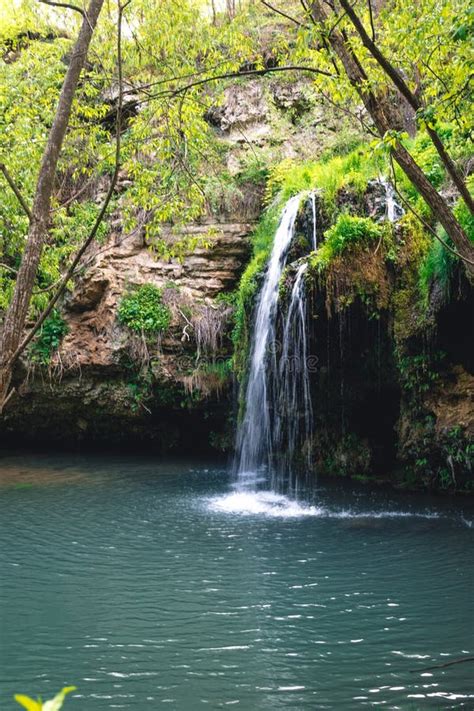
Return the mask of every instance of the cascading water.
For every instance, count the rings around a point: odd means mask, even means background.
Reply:
[[[285,265],[288,252],[294,232],[294,227],[301,197],[295,196],[289,200],[285,207],[275,236],[271,255],[257,305],[253,331],[248,380],[245,395],[245,413],[237,435],[237,469],[240,486],[254,489],[259,470],[270,465],[273,459],[274,436],[271,410],[274,404],[271,400],[267,375],[268,363],[269,358],[275,362],[276,326],[280,278]]]
[[[385,219],[392,223],[393,223],[400,219],[405,213],[404,209],[397,200],[395,190],[391,182],[389,181],[381,175],[379,181],[385,189]]]
[[[257,304],[252,337],[248,380],[245,393],[245,413],[237,435],[236,469],[238,474],[238,486],[240,490],[255,491],[262,473],[269,472],[269,484],[274,491],[296,491],[296,478],[292,472],[293,454],[310,440],[312,425],[312,409],[310,391],[307,315],[304,278],[307,267],[306,263],[301,264],[297,270],[286,312],[279,327],[279,292],[280,278],[285,267],[295,227],[301,196],[290,198],[285,207],[275,237],[271,255]],[[314,194],[312,196],[313,225],[312,244],[316,247],[316,207]],[[281,344],[277,339],[281,335]]]
[[[302,263],[297,270],[284,323],[281,354],[277,370],[270,374],[278,393],[274,427],[276,447],[282,454],[282,461],[277,471],[272,477],[273,488],[279,488],[279,479],[283,478],[287,480],[289,491],[297,492],[297,478],[292,467],[295,454],[298,450],[301,454],[301,462],[310,467],[310,452],[309,443],[312,435],[313,415],[310,386],[310,372],[313,362],[309,352],[308,341],[307,301],[306,296],[305,274],[307,270],[307,263]]]
[[[291,264],[292,286],[288,299],[280,303],[280,279],[286,266],[302,196],[290,198],[284,209],[274,240],[273,247],[257,302],[251,341],[248,378],[245,390],[245,412],[237,434],[235,469],[238,476],[235,493],[225,497],[216,507],[229,512],[268,513],[275,515],[308,515],[314,507],[297,503],[299,469],[309,472],[311,468],[311,443],[313,435],[313,410],[310,373],[315,364],[309,348],[309,328],[305,277],[308,267],[307,260]],[[381,219],[395,222],[405,213],[396,200],[393,186],[380,175],[379,182],[385,190],[385,213]],[[309,247],[316,251],[318,245],[317,222],[317,193],[313,192],[305,196],[310,207],[311,223],[307,230]]]

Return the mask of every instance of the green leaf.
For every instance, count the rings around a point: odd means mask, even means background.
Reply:
[[[20,694],[16,694],[14,697],[15,700],[28,711],[42,711],[43,707],[40,701],[36,701],[27,696]]]
[[[70,693],[76,690],[76,686],[69,686],[63,688],[54,698],[46,702],[45,703],[42,708],[42,711],[59,711],[62,707],[65,697]]]

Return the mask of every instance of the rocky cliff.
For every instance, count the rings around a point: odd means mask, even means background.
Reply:
[[[163,242],[170,247],[169,254],[161,257],[146,240],[144,228],[125,233],[119,208],[113,216],[105,242],[95,244],[85,257],[73,286],[60,308],[66,334],[46,366],[26,357],[15,375],[19,396],[1,421],[1,436],[8,441],[53,441],[68,444],[84,441],[102,443],[141,442],[164,449],[228,447],[231,439],[228,422],[233,410],[232,380],[228,360],[232,353],[230,337],[232,309],[224,297],[235,289],[250,254],[249,236],[262,211],[265,169],[252,176],[244,172],[250,158],[259,165],[271,164],[288,157],[305,159],[319,155],[325,146],[337,141],[341,120],[321,108],[321,103],[306,83],[280,83],[272,80],[266,83],[253,81],[233,84],[206,115],[223,154],[222,170],[231,186],[219,182],[201,219],[177,231],[171,224],[162,233]],[[118,308],[125,295],[144,284],[158,287],[172,318],[165,333],[151,338],[135,333],[118,322]],[[116,194],[126,194],[129,178],[122,173]],[[188,245],[175,255],[173,243]]]
[[[92,246],[61,308],[65,335],[46,365],[26,357],[16,372],[17,397],[2,420],[0,435],[4,442],[135,445],[166,451],[231,450],[235,425],[235,382],[230,359],[233,354],[234,292],[251,254],[251,234],[262,212],[267,166],[285,159],[312,160],[329,147],[335,152],[342,135],[346,144],[358,135],[325,109],[305,84],[269,83],[249,82],[232,86],[206,116],[223,151],[223,169],[231,182],[217,189],[201,219],[183,228],[167,225],[161,239],[168,249],[158,254],[141,229],[125,233],[119,202],[105,240]],[[447,490],[472,490],[471,464],[474,432],[474,367],[470,337],[473,319],[473,291],[458,265],[450,274],[448,285],[432,279],[423,310],[419,307],[418,284],[420,260],[427,247],[415,223],[394,226],[390,240],[357,246],[334,258],[323,274],[315,268],[310,268],[311,316],[308,335],[318,366],[312,378],[316,425],[312,448],[315,473],[388,481],[409,488],[424,486]],[[378,222],[386,211],[386,192],[380,181],[370,181],[361,192],[340,189],[334,197],[335,211],[318,204],[318,227],[320,235],[334,223],[336,211],[366,217]],[[130,328],[119,314],[125,297],[149,286],[156,288],[166,314],[166,328],[155,334]],[[307,205],[299,216],[300,237],[310,230]],[[295,265],[308,250],[299,251],[297,238],[291,259]],[[122,174],[117,193],[127,193],[128,176]],[[265,168],[248,173],[249,156]],[[289,288],[293,274],[291,264],[284,277]],[[245,317],[248,328],[253,311],[250,301]]]

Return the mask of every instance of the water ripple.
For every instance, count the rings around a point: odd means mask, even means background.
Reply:
[[[98,711],[121,708],[139,711],[166,703],[180,711],[235,706],[251,711],[357,710],[382,705],[392,709],[473,708],[469,663],[427,670],[431,666],[474,654],[468,620],[472,618],[471,530],[461,522],[473,520],[472,509],[421,497],[401,497],[357,489],[349,484],[318,490],[315,500],[305,501],[274,494],[229,491],[229,481],[222,469],[148,460],[86,458],[71,465],[67,457],[52,457],[50,462],[23,459],[21,467],[32,486],[20,489],[0,482],[0,668],[0,708],[11,709],[13,692],[50,697],[66,683],[79,687],[70,707]]]

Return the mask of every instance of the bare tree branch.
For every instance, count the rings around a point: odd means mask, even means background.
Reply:
[[[18,187],[4,164],[0,162],[0,170],[3,174],[7,182],[14,193],[17,199],[28,218],[31,221],[32,216],[31,211],[23,197]]]
[[[299,27],[307,28],[307,26],[285,12],[274,6],[265,0],[260,0],[261,3],[274,12],[296,24]]]
[[[271,73],[275,73],[297,71],[326,76],[332,78],[336,78],[336,75],[324,70],[302,65],[290,65],[292,66],[272,67],[256,70],[240,71],[225,73],[204,78],[174,89],[168,89],[151,94],[146,94],[148,95],[137,104],[142,105],[154,99],[167,97],[172,98],[188,91],[192,88],[205,85],[217,81],[235,78],[247,78],[255,76],[264,76]],[[174,79],[169,79],[165,83],[171,83]],[[141,90],[138,87],[137,91]]]
[[[467,662],[471,662],[474,661],[474,656],[468,656],[464,657],[428,667],[422,669],[410,670],[410,673],[419,673],[428,671],[440,668],[445,668],[450,666]]]
[[[79,13],[84,17],[86,16],[85,11],[81,8],[75,5],[67,3],[57,2],[50,0],[38,0],[40,3],[55,7],[59,7],[63,8],[70,9]]]
[[[6,264],[0,262],[0,269],[3,269],[8,271],[16,275],[17,274],[17,270],[11,267]]]
[[[368,0],[369,17],[370,21],[372,36],[372,41],[375,42],[376,40],[376,34],[374,22],[372,3],[371,0]]]

